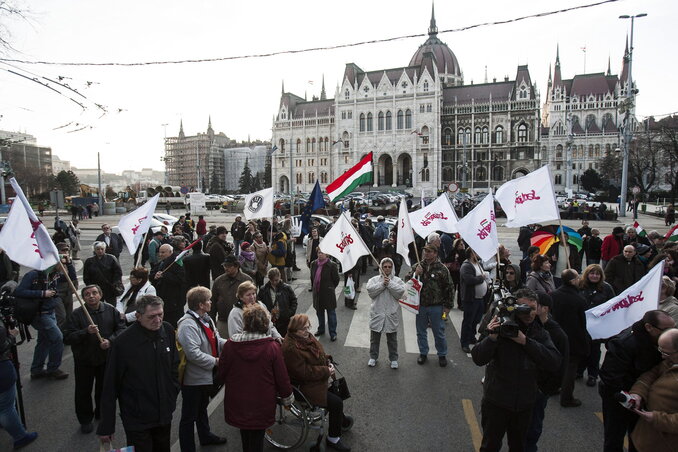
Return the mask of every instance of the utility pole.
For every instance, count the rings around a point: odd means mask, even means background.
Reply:
[[[100,156],[100,152],[97,152],[97,157],[98,179],[98,188],[99,208],[101,213],[103,214],[103,201],[102,188],[101,177]]]

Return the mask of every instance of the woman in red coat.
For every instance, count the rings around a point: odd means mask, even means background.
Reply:
[[[350,448],[341,441],[341,432],[349,430],[353,424],[353,418],[343,414],[343,400],[335,394],[328,392],[328,379],[334,375],[335,370],[322,346],[310,332],[311,326],[308,316],[304,314],[297,314],[291,318],[288,327],[288,331],[283,343],[282,349],[286,366],[293,384],[300,386],[300,390],[311,404],[328,408],[329,415],[329,424],[327,446],[340,451],[350,451]]]
[[[267,312],[258,304],[246,306],[243,316],[243,333],[232,335],[230,340],[224,344],[218,363],[218,376],[225,386],[224,410],[226,423],[240,429],[243,452],[263,452],[264,430],[275,423],[276,396],[281,396],[285,405],[291,404],[294,399],[289,379],[280,347],[276,341],[268,335],[269,319]]]

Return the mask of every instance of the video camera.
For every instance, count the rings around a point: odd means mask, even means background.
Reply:
[[[5,325],[6,329],[10,330],[15,328],[19,329],[21,340],[16,342],[16,345],[20,345],[25,341],[30,341],[32,338],[28,328],[22,323],[18,321],[15,315],[16,305],[16,299],[12,294],[16,285],[16,283],[12,281],[7,283],[0,288],[0,320]]]
[[[529,314],[531,311],[531,307],[525,304],[518,304],[516,299],[509,291],[505,289],[501,282],[494,282],[493,292],[494,302],[493,304],[495,307],[491,317],[496,316],[500,324],[498,333],[501,337],[510,338],[518,337],[519,326],[515,318],[516,314]]]

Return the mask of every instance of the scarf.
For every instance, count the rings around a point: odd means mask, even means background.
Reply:
[[[252,251],[247,251],[241,250],[239,257],[239,263],[241,264],[245,261],[247,261],[254,262],[255,258],[255,253]]]
[[[311,352],[316,358],[320,358],[324,353],[319,343],[315,337],[311,334],[306,338],[302,338],[295,335],[294,339],[296,343],[296,347],[301,350],[307,350]]]
[[[313,289],[314,293],[319,293],[320,285],[321,274],[323,267],[327,261],[330,259],[326,258],[324,259],[318,259],[316,260],[317,266],[313,281]]]

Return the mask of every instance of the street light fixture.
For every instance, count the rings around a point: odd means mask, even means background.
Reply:
[[[619,19],[631,19],[631,34],[630,39],[627,88],[626,97],[628,101],[625,110],[625,117],[623,123],[623,133],[624,143],[621,192],[620,196],[619,217],[626,217],[626,198],[628,186],[628,171],[629,149],[632,133],[632,111],[634,111],[636,90],[633,88],[632,71],[633,42],[634,34],[634,22],[635,18],[647,17],[646,12],[634,15],[620,15]]]

